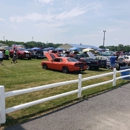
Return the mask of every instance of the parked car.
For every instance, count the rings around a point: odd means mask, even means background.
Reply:
[[[125,55],[124,57],[124,61],[129,65],[130,65],[130,55]]]
[[[43,59],[47,57],[44,55],[44,53],[45,51],[42,49],[38,50],[37,50],[35,54],[35,58],[38,59]]]
[[[31,54],[31,57],[34,58],[35,58],[35,51],[31,50],[32,49],[27,49],[27,52],[28,50]]]
[[[89,70],[94,69],[98,70],[100,66],[99,63],[98,59],[94,58],[91,56],[91,52],[83,52],[85,53],[77,54],[73,57],[77,59],[77,60],[86,62],[86,63],[88,67],[87,69]]]
[[[96,59],[98,59],[100,67],[103,68],[110,68],[110,59],[108,57],[110,56],[96,56]]]
[[[36,54],[37,51],[42,50],[42,49],[38,47],[35,47],[31,48],[26,49],[31,52],[32,58],[36,58],[35,54]]]
[[[119,56],[117,60],[118,60],[119,66],[119,70],[120,68],[121,67],[125,67],[123,66],[129,65],[129,56]]]
[[[30,52],[28,51],[24,48],[18,48],[17,51],[17,57],[20,59],[26,58],[30,60],[31,60],[31,56],[32,57]]]
[[[31,57],[31,52],[27,51],[25,48],[21,47],[17,46],[19,47],[15,46],[16,51],[17,55],[17,58],[21,59],[26,58],[30,60],[32,56]],[[12,58],[13,57],[14,49],[13,47],[10,51],[10,57]]]
[[[21,45],[13,45],[9,50],[10,56],[12,59],[14,52],[14,50],[18,50],[20,48],[25,48]]]
[[[61,71],[64,73],[67,73],[75,71],[85,71],[87,68],[87,66],[85,62],[78,61],[77,59],[70,57],[59,57],[54,53],[45,52],[45,56],[47,57],[48,61],[45,61],[45,60],[41,62],[42,67],[45,69],[49,69]]]

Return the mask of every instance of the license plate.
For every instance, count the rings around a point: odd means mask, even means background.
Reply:
[[[26,54],[26,57],[29,57],[29,54]]]

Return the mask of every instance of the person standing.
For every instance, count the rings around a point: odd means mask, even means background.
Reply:
[[[6,60],[9,60],[9,50],[6,49],[5,52],[5,56]]]
[[[14,47],[13,57],[12,58],[12,62],[10,63],[18,63],[17,60],[17,53],[15,48]]]
[[[3,64],[2,61],[3,63],[3,58],[4,56],[2,51],[0,51],[0,64],[3,65]]]
[[[116,56],[114,55],[113,54],[110,58],[110,64],[112,70],[115,66],[116,64]]]

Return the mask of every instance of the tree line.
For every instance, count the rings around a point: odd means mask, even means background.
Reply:
[[[104,48],[110,49],[108,50],[112,51],[119,51],[130,52],[130,45],[126,45],[120,44],[117,46],[113,46],[115,45],[109,46],[104,46],[106,47],[100,46],[98,47],[103,49]]]
[[[13,45],[17,44],[18,45],[22,45],[26,48],[31,48],[35,47],[44,48],[52,47],[56,48],[61,45],[63,44],[59,43],[55,43],[57,44],[51,43],[46,43],[33,41],[25,42],[21,42],[11,41],[7,41],[9,40],[3,41],[1,39],[0,43],[6,44],[7,46],[11,47]]]
[[[57,44],[51,43],[38,42],[34,41],[24,42],[8,41],[9,40],[3,41],[1,39],[0,43],[6,44],[6,45],[10,47],[15,44],[20,45],[26,46],[24,47],[27,48],[31,48],[35,47],[44,48],[52,47],[56,48],[60,46],[61,45],[63,44],[61,43],[55,43]],[[126,45],[120,44],[117,46],[113,46],[115,45],[109,46],[104,46],[106,47],[102,46],[99,46],[99,48],[105,49],[106,48],[110,50],[111,51],[119,51],[130,52],[130,45]]]

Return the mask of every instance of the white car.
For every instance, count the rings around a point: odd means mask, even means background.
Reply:
[[[124,58],[124,62],[126,62],[126,64],[130,65],[130,56],[129,55],[125,55]]]

